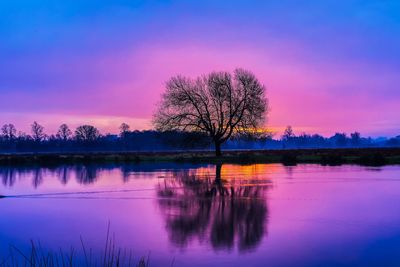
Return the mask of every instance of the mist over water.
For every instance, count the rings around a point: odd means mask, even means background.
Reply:
[[[1,258],[7,256],[10,243],[25,251],[29,251],[31,239],[38,241],[45,250],[57,251],[61,248],[67,250],[73,247],[78,251],[81,247],[80,235],[94,254],[100,254],[104,247],[108,222],[117,247],[131,251],[136,258],[149,255],[151,266],[170,265],[173,260],[176,266],[245,266],[294,266],[398,266],[400,262],[400,206],[400,166],[366,167],[348,165],[336,166],[305,165],[285,166],[279,164],[221,165],[164,163],[160,164],[145,163],[141,164],[85,164],[53,167],[49,168],[0,166],[0,194],[7,197],[0,199],[0,252]],[[84,256],[77,252],[78,259]]]

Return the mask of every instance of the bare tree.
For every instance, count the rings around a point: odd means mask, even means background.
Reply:
[[[57,136],[57,138],[62,140],[64,141],[68,140],[71,136],[72,135],[72,131],[69,128],[67,124],[64,124],[60,125],[59,129],[56,136]]]
[[[94,141],[101,136],[98,130],[98,129],[93,126],[89,125],[81,125],[83,126],[79,126],[75,131],[75,136],[77,140],[82,141],[90,142]]]
[[[173,77],[167,82],[166,91],[162,96],[162,100],[158,109],[154,115],[153,121],[157,129],[162,131],[169,130],[198,131],[206,132],[210,137],[214,143],[217,157],[221,155],[221,145],[233,135],[242,134],[256,133],[261,125],[262,127],[268,108],[268,104],[265,94],[265,88],[251,72],[241,69],[235,69],[233,76],[229,73],[225,72],[213,72],[205,76],[200,77],[195,80],[180,76]]]
[[[287,128],[285,130],[283,135],[282,136],[282,140],[287,141],[288,141],[294,137],[295,137],[294,130],[293,132],[292,126],[287,126]]]
[[[9,140],[16,138],[16,133],[17,131],[14,125],[10,123],[2,126],[1,130],[3,137],[4,137]]]
[[[44,132],[44,127],[36,122],[35,120],[34,122],[31,126],[32,138],[36,141],[42,141],[46,136]]]
[[[128,132],[129,132],[130,128],[130,126],[128,124],[124,123],[122,123],[119,128],[120,132],[120,135],[123,136]]]

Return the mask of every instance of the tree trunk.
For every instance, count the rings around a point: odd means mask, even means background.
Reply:
[[[215,177],[216,175],[215,179],[216,183],[220,183],[221,181],[221,173],[222,165],[221,163],[217,163],[216,168],[216,173]]]
[[[215,153],[217,157],[220,157],[221,155],[221,143],[219,141],[215,141]]]

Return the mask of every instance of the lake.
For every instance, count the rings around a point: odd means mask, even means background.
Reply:
[[[74,248],[78,262],[82,260],[81,239],[94,255],[100,255],[105,245],[108,226],[117,247],[132,254],[136,259],[143,256],[149,257],[150,266],[352,266],[400,266],[400,166],[368,167],[344,165],[340,166],[260,164],[248,165],[215,165],[164,163],[160,164],[145,163],[141,164],[100,165],[94,164],[37,168],[33,167],[0,167],[0,195],[8,196],[0,199],[0,256],[4,259],[8,254],[10,244],[28,252],[32,240],[39,243],[45,251],[69,250]]]

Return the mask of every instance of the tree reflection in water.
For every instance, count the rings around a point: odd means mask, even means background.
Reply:
[[[166,221],[166,228],[169,234],[171,242],[175,245],[183,248],[187,247],[192,240],[197,238],[201,242],[209,242],[214,250],[225,249],[231,250],[236,246],[241,252],[255,249],[267,232],[266,227],[268,216],[268,209],[265,194],[271,183],[237,185],[221,179],[221,165],[216,165],[216,177],[199,177],[194,170],[186,170],[175,172],[171,179],[166,179],[164,184],[158,186],[158,202]]]
[[[33,187],[36,188],[40,185],[42,184],[43,180],[43,173],[42,169],[38,168],[33,171],[33,180],[32,178]]]
[[[59,180],[63,185],[67,185],[71,175],[70,173],[72,169],[66,166],[62,166],[62,167],[56,169],[57,176]]]
[[[3,185],[7,187],[13,187],[18,179],[25,177],[32,179],[32,187],[37,188],[43,183],[44,177],[48,174],[52,174],[56,176],[63,185],[67,185],[69,181],[72,174],[76,175],[76,181],[80,184],[91,184],[97,181],[99,174],[101,170],[106,169],[94,164],[80,164],[82,165],[64,166],[59,166],[52,168],[44,168],[36,166],[17,167],[7,166],[0,166],[0,179]]]
[[[15,184],[16,180],[16,173],[15,169],[11,168],[0,168],[0,175],[2,182],[3,185],[6,186],[11,187]]]
[[[28,175],[32,177],[32,185],[35,189],[36,188],[42,184],[43,180],[43,174],[42,170],[38,168],[32,169],[27,168],[21,169],[17,169],[10,167],[0,167],[0,178],[2,182],[2,184],[6,187],[13,187],[18,178],[25,174],[30,174]]]
[[[102,170],[98,167],[99,166],[87,164],[89,165],[79,165],[74,168],[74,172],[76,173],[76,179],[79,184],[90,184],[94,183],[97,179],[99,175],[99,171]]]

